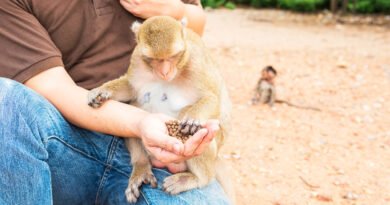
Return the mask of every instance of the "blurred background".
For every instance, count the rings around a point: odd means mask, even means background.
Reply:
[[[213,8],[224,7],[230,9],[234,9],[238,5],[242,6],[243,5],[250,6],[256,8],[275,8],[303,12],[310,12],[319,11],[327,9],[333,12],[341,11],[343,12],[364,13],[368,14],[375,13],[390,13],[390,0],[201,0],[203,6],[206,7]]]
[[[213,57],[218,64],[227,84],[233,104],[232,118],[233,126],[231,134],[220,154],[234,168],[227,170],[232,176],[236,188],[238,204],[291,205],[321,204],[390,205],[390,0],[352,0],[348,1],[310,0],[202,0],[208,16],[206,28],[203,38]],[[277,104],[272,107],[265,105],[251,105],[250,101],[262,68],[270,64],[279,72],[275,83],[278,98],[300,105],[316,107],[321,111],[300,109],[283,104]]]

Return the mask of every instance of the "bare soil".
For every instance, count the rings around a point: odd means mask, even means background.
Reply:
[[[228,86],[233,104],[233,130],[220,155],[228,160],[237,192],[237,204],[285,205],[328,204],[384,205],[390,203],[390,28],[385,26],[354,25],[331,23],[321,23],[310,15],[293,14],[280,11],[264,10],[237,9],[208,11],[208,20],[204,38],[220,68]],[[260,70],[267,65],[272,65],[278,70],[277,87],[278,97],[298,104],[319,107],[321,111],[304,110],[281,104],[270,107],[266,105],[253,106],[249,104]]]

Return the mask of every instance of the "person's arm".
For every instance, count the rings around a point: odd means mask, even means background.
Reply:
[[[102,106],[101,109],[94,109],[88,106],[86,97],[88,91],[76,85],[67,73],[63,67],[55,67],[41,73],[33,77],[24,83],[24,84],[41,94],[53,104],[69,122],[83,128],[104,133],[109,133],[117,136],[126,137],[137,136],[139,132],[137,129],[137,119],[144,117],[147,113],[137,108],[114,101],[109,101]]]
[[[197,1],[197,5],[191,4],[186,4],[179,0],[120,0],[121,5],[128,11],[134,15],[141,18],[145,19],[153,16],[164,15],[170,16],[176,18],[174,19],[180,20],[186,16],[188,23],[187,27],[191,29],[202,36],[206,20],[206,16],[200,3],[200,1]]]
[[[159,161],[165,163],[180,162],[197,155],[203,152],[205,148],[213,138],[218,128],[217,123],[210,122],[206,125],[207,129],[203,129],[196,133],[191,140],[189,140],[183,145],[180,141],[175,138],[168,136],[165,123],[169,119],[167,116],[159,114],[151,114],[133,106],[110,100],[104,103],[102,107],[95,109],[88,106],[87,99],[87,90],[80,87],[75,84],[63,67],[54,67],[38,74],[26,81],[25,85],[31,88],[42,95],[54,105],[68,121],[75,125],[86,129],[100,132],[123,137],[139,137],[143,142],[147,150]]]

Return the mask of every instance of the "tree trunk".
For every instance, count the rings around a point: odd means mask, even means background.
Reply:
[[[337,11],[337,6],[338,0],[330,0],[330,5],[331,11],[332,13],[336,13]]]
[[[345,13],[347,9],[349,1],[350,0],[343,0],[342,8],[342,12]]]
[[[356,4],[357,0],[353,0],[353,12],[357,11],[356,10]]]

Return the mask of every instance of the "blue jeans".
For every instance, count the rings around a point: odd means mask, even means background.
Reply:
[[[55,204],[73,205],[82,204],[113,204],[118,205],[127,204],[125,197],[125,191],[132,168],[130,164],[130,157],[122,139],[116,137],[82,129],[71,124],[65,120],[54,106],[38,94],[21,84],[5,78],[0,78],[0,205],[25,205],[34,204],[38,205]],[[219,184],[215,181],[206,187],[186,192],[173,196],[165,194],[161,189],[162,180],[171,174],[163,169],[152,169],[159,183],[159,188],[152,188],[146,184],[142,186],[141,195],[137,202],[139,204],[227,204],[227,199]]]

